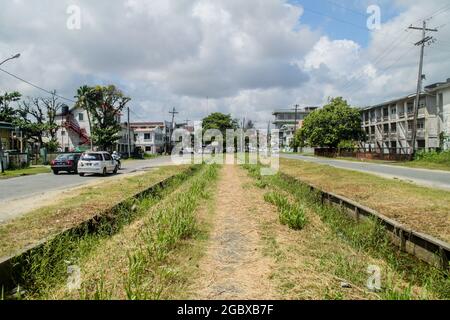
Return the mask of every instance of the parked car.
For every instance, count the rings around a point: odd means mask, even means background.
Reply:
[[[70,173],[77,173],[78,163],[80,158],[80,154],[72,153],[74,154],[62,154],[58,155],[56,159],[51,161],[51,168],[54,174],[56,175],[60,172],[62,171]]]
[[[105,176],[109,173],[113,173],[116,174],[118,170],[118,165],[117,163],[108,152],[87,152],[83,153],[78,163],[78,175],[83,176],[86,174],[101,174]]]

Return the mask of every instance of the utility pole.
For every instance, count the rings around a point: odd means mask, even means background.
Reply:
[[[130,109],[131,108],[127,107],[127,132],[128,140],[127,138],[128,150],[128,158],[132,157],[131,156],[131,145],[130,128]]]
[[[419,68],[417,86],[416,97],[414,107],[414,115],[412,135],[412,156],[414,156],[416,152],[417,123],[419,103],[420,101],[420,94],[422,90],[423,70],[423,65],[425,45],[434,38],[426,35],[427,31],[433,32],[437,32],[437,29],[431,29],[427,28],[427,24],[424,19],[422,27],[416,27],[410,26],[409,29],[418,30],[422,30],[422,40],[416,43],[415,42],[415,46],[420,46],[421,48],[419,64]]]
[[[297,130],[298,120],[298,110],[299,106],[297,103],[294,107],[295,113],[295,120],[294,133],[294,137],[295,139],[295,134]],[[294,147],[294,152],[297,152],[298,150],[297,146]]]
[[[177,112],[175,107],[174,106],[172,111],[169,111],[169,114],[173,115],[172,116],[171,128],[169,138],[169,148],[171,148],[172,144],[172,135],[173,131],[175,128],[175,115],[179,113],[180,112]]]

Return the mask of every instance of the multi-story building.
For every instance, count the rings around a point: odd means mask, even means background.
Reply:
[[[62,108],[62,112],[55,117],[56,124],[60,127],[57,132],[56,137],[62,152],[80,152],[88,150],[90,147],[90,131],[89,122],[87,116],[87,111],[79,107],[75,106],[72,109],[66,106]],[[120,140],[116,143],[115,149],[120,152],[128,152],[128,131],[125,124],[121,124]],[[135,147],[134,144],[134,135],[131,131],[130,148],[132,153]],[[117,115],[116,120],[119,124],[121,120],[121,116]]]
[[[386,152],[404,153],[409,154],[412,150],[412,136],[414,113],[414,104],[416,97],[416,93],[408,96],[386,102],[362,109],[361,113],[363,130],[366,132],[367,139],[365,143],[361,143],[363,147]],[[424,91],[420,94],[417,123],[416,146],[419,149],[431,150],[441,148],[439,147],[449,148],[448,136],[450,132],[450,78],[444,83],[437,83],[426,87]]]
[[[135,139],[136,147],[140,147],[145,153],[152,154],[162,153],[164,150],[166,138],[166,127],[164,122],[141,122],[137,123],[131,123],[130,126],[133,130]]]
[[[282,110],[277,110],[272,114],[275,116],[275,120],[273,123],[276,129],[280,130],[280,148],[286,151],[290,151],[290,144],[294,136],[296,126],[298,130],[301,126],[302,128],[303,122],[307,115],[319,107],[306,107],[297,111],[297,116],[295,110],[288,109]]]

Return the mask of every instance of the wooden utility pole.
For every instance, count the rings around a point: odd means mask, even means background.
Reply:
[[[127,107],[127,133],[128,137],[127,141],[128,147],[128,158],[132,157],[131,156],[131,145],[130,128],[130,109],[131,108]]]
[[[175,107],[174,106],[172,111],[168,111],[170,112],[168,113],[172,115],[172,119],[170,132],[169,139],[169,148],[171,148],[172,144],[172,135],[173,131],[175,128],[175,115],[179,113],[180,112],[177,112]]]
[[[418,111],[420,100],[420,94],[422,90],[423,71],[423,67],[424,53],[426,43],[428,43],[433,40],[434,37],[426,36],[426,31],[433,32],[437,32],[437,29],[428,29],[426,21],[424,19],[422,27],[416,27],[410,26],[409,29],[418,30],[422,30],[422,40],[414,44],[421,47],[419,65],[419,70],[418,75],[417,86],[416,97],[414,105],[414,116],[412,132],[412,155],[414,156],[417,149],[416,145],[417,131],[417,125]]]
[[[295,113],[295,119],[294,134],[294,138],[295,140],[295,135],[297,130],[298,122],[298,110],[299,106],[297,103],[294,107]],[[297,152],[298,151],[298,147],[296,145],[294,148],[294,152]]]

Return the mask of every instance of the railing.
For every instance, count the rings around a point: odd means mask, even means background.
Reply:
[[[403,148],[381,148],[377,147],[373,148],[365,148],[360,147],[356,148],[340,148],[342,149],[334,148],[315,148],[315,155],[318,156],[333,158],[340,157],[349,157],[361,159],[386,160],[393,161],[407,161],[412,160],[412,148],[407,147]]]

